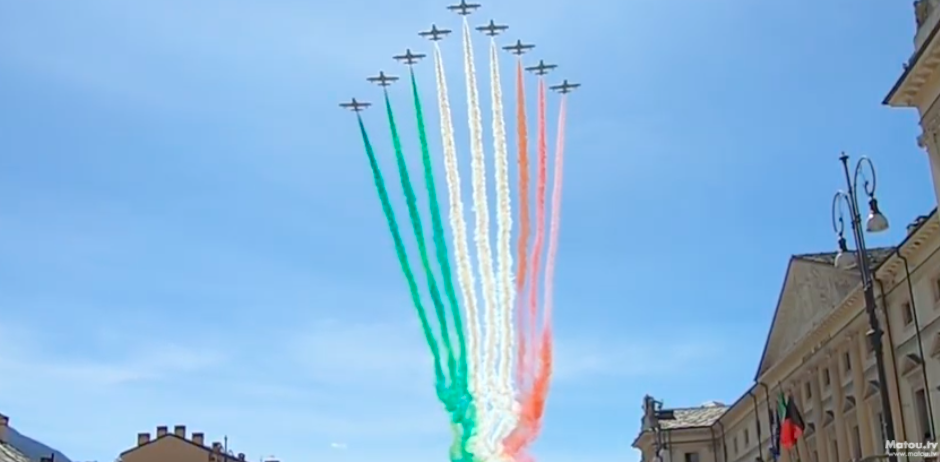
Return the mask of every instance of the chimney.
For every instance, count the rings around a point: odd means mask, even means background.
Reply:
[[[245,459],[245,454],[243,453],[239,453],[237,456],[239,461],[244,461]]]
[[[7,431],[9,424],[9,418],[5,415],[0,412],[0,442],[7,442]]]
[[[185,439],[186,437],[186,427],[183,425],[176,425],[174,428],[174,434],[179,437]]]
[[[213,442],[212,444],[212,448],[213,452],[219,453],[222,451],[223,447],[221,442]]]
[[[137,446],[141,446],[150,442],[150,433],[148,432],[144,432],[142,433],[138,433],[137,438]]]
[[[168,427],[166,426],[158,426],[157,429],[156,438],[160,438],[166,436],[168,432]]]
[[[197,445],[204,446],[204,433],[199,432],[195,432],[193,433],[192,434],[192,442]]]

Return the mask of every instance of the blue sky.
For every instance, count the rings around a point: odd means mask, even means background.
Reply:
[[[353,95],[375,101],[380,94],[362,80],[378,70],[401,71],[389,58],[407,48],[430,51],[415,32],[430,25],[460,26],[438,0],[379,3],[282,0],[106,0],[26,2],[0,0],[0,375],[0,407],[20,430],[82,460],[108,461],[135,443],[135,433],[181,422],[254,457],[272,454],[286,461],[443,460],[448,437],[444,417],[433,397],[428,359],[371,182],[353,119],[335,106]],[[521,38],[539,45],[533,57],[560,63],[559,75],[585,84],[570,103],[563,227],[557,279],[558,372],[537,454],[543,462],[631,460],[643,393],[652,393],[672,406],[735,400],[753,377],[789,255],[835,249],[829,223],[830,196],[842,183],[838,151],[871,155],[879,169],[880,203],[895,225],[891,234],[871,238],[870,245],[894,244],[903,236],[903,224],[935,206],[926,155],[916,147],[916,115],[879,105],[912,51],[913,13],[909,5],[841,0],[829,2],[675,1],[579,2],[508,0],[486,5],[476,20],[496,19],[512,25],[506,41]],[[453,38],[443,44],[458,129],[465,124],[459,42]],[[393,171],[380,113],[366,114],[388,175]],[[418,68],[432,125],[436,123],[432,67]],[[411,115],[404,86],[391,92],[401,114]],[[485,93],[485,42],[477,40],[477,64]],[[508,97],[512,60],[502,61]]]

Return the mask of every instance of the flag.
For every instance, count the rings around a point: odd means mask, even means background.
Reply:
[[[779,426],[774,412],[770,409],[768,400],[768,410],[767,408],[770,435],[769,442],[769,451],[771,456],[774,461],[778,460],[780,455],[779,446]]]
[[[778,401],[778,406],[780,433],[780,443],[783,448],[789,449],[795,446],[798,439],[802,436],[805,425],[801,415],[792,396],[786,399],[781,392]]]

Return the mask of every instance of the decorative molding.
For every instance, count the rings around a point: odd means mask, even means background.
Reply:
[[[767,383],[774,383],[781,379],[786,379],[801,369],[806,355],[831,341],[830,334],[856,322],[863,322],[865,314],[862,288],[860,282],[839,304],[806,335],[790,348],[790,352],[776,361],[759,376],[758,380]],[[915,234],[911,235],[901,250],[902,254],[908,257],[921,252],[925,242],[936,236],[940,230],[940,220],[931,219],[920,228]],[[875,275],[879,279],[890,280],[903,271],[903,264],[897,256],[891,256],[877,271]],[[881,309],[878,309],[879,316],[883,318]],[[940,117],[940,109],[936,112]],[[860,317],[862,321],[857,321]]]

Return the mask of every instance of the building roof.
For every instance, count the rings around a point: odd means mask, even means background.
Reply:
[[[822,253],[817,253],[794,255],[793,258],[799,260],[828,265],[834,265],[837,252],[826,252]],[[877,267],[889,258],[895,250],[895,247],[880,247],[876,248],[868,249],[868,253],[872,267]]]
[[[670,409],[674,414],[675,420],[660,420],[659,422],[662,429],[685,429],[703,427],[708,427],[714,424],[729,408],[721,403],[707,403],[706,405],[698,407]]]
[[[179,436],[172,432],[169,432],[165,434],[149,440],[145,443],[136,446],[122,452],[120,455],[122,457],[139,449],[166,439],[176,439],[203,450],[208,453],[214,452],[214,448],[204,445],[198,444],[184,437]],[[221,452],[217,453],[220,461],[226,462],[230,461],[235,462],[243,462],[243,459],[231,453]],[[1,459],[0,462],[6,462]]]
[[[0,441],[0,462],[32,462],[25,455],[16,449],[11,445]]]

